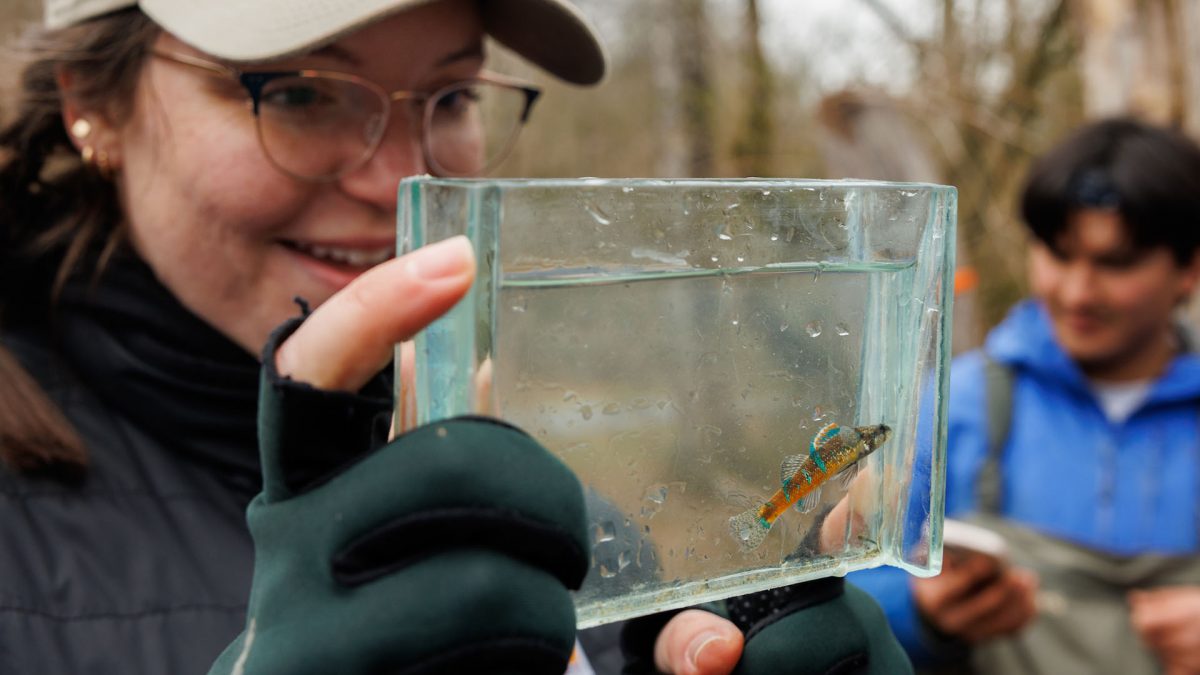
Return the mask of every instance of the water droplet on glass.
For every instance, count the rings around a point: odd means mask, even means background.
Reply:
[[[620,413],[620,406],[616,403],[609,403],[602,408],[602,413],[606,415],[614,415]]]
[[[735,319],[731,321],[731,322],[733,326],[738,326],[739,324],[739,320],[737,319]]]
[[[711,256],[710,260],[715,263],[718,262],[719,262],[719,257],[714,255],[715,256]]]
[[[776,234],[772,234],[770,237],[770,241],[774,242],[779,240],[779,236]]]
[[[612,221],[611,217],[603,210],[594,204],[590,203],[585,205],[585,209],[599,225],[610,225]]]
[[[771,194],[771,190],[762,190],[761,193],[763,197],[768,196]]]
[[[596,544],[611,541],[615,539],[615,525],[610,521],[606,521],[593,527],[593,539]]]
[[[753,534],[752,529],[748,526],[739,529],[739,535],[740,539],[744,542],[748,542]]]
[[[599,566],[599,573],[602,578],[612,578],[616,576],[616,572],[608,568],[605,564],[601,563]]]
[[[632,557],[628,551],[621,551],[618,557],[618,572],[622,571],[632,563]]]
[[[629,194],[633,192],[635,188],[628,186],[626,186],[622,188],[622,192],[626,194]]]
[[[781,324],[779,328],[780,332],[786,332],[790,326],[787,322],[781,323]]]
[[[436,432],[437,436],[440,438],[445,438],[448,434],[448,430],[444,427],[439,427]]]
[[[644,498],[652,503],[661,505],[666,501],[669,489],[667,485],[661,484],[657,484],[648,488],[645,493]]]
[[[809,336],[814,338],[819,337],[822,333],[823,328],[822,324],[818,319],[809,323],[805,327],[805,331]]]
[[[835,327],[835,332],[840,336],[844,337],[850,335],[850,331],[848,326],[844,323],[838,323]]]
[[[746,262],[745,261],[745,256],[740,255],[736,257],[736,261],[740,263]]]
[[[823,420],[826,416],[826,411],[819,405],[814,407],[812,418],[813,421],[819,421]]]
[[[581,415],[584,420],[590,420],[593,414],[592,409],[590,405],[583,405],[579,410]]]
[[[523,305],[513,305],[511,308],[513,312],[522,313],[526,312],[526,307]]]

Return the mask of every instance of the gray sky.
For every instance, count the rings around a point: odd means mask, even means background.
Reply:
[[[910,51],[896,39],[861,0],[760,0],[765,41],[775,62],[780,63],[798,50],[808,57],[814,68],[811,74],[818,88],[825,90],[836,89],[852,81],[864,81],[890,89],[903,89],[908,83],[907,77],[912,64]],[[916,33],[926,32],[933,23],[931,5],[923,0],[882,0]]]

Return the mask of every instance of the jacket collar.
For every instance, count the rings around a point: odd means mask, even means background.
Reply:
[[[1070,389],[1090,395],[1090,388],[1087,379],[1077,365],[1058,344],[1044,304],[1034,300],[1026,300],[1017,304],[1000,324],[987,337],[983,350],[993,359],[1026,371],[1040,378],[1055,380]],[[1175,357],[1165,372],[1155,384],[1146,403],[1200,399],[1200,355],[1195,350],[1195,340],[1181,327],[1185,337],[1184,343],[1188,350]]]

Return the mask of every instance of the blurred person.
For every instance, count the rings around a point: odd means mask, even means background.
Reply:
[[[392,260],[398,181],[415,174],[479,175],[501,159],[538,98],[535,87],[483,70],[487,34],[568,83],[595,84],[605,73],[605,56],[589,24],[565,0],[375,0],[368,2],[46,0],[46,25],[23,41],[13,119],[0,129],[0,669],[17,673],[345,673],[588,672],[586,652],[577,651],[570,595],[587,570],[582,491],[576,478],[527,435],[498,421],[465,417],[407,431],[387,442],[392,389],[384,374],[394,348],[450,308],[472,285],[476,263],[468,243],[459,237]],[[871,641],[892,639],[877,607],[834,582],[808,605],[780,613],[774,638],[748,641],[815,669],[827,644],[864,659]],[[670,618],[647,635],[657,671],[728,674],[743,656],[743,634],[729,621],[695,610]],[[840,641],[816,631],[803,640],[785,626],[828,626],[833,615]]]
[[[917,664],[947,666],[948,672],[1013,673],[1198,673],[1200,669],[1200,360],[1176,313],[1193,295],[1200,269],[1200,148],[1182,134],[1128,119],[1112,119],[1086,125],[1039,159],[1029,174],[1020,204],[1032,239],[1028,255],[1031,299],[1022,302],[989,334],[982,349],[955,359],[951,370],[945,515],[976,521],[1007,539],[1008,559],[947,549],[942,574],[928,579],[910,578],[898,570],[874,570],[850,575],[883,605],[896,632]]]

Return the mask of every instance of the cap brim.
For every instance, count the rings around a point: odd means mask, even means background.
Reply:
[[[192,46],[211,55],[234,62],[264,62],[303,54],[335,41],[356,30],[392,14],[437,0],[268,0],[229,0],[201,2],[181,2],[177,0],[140,0],[143,11],[167,31]],[[566,81],[582,85],[598,83],[604,76],[606,57],[593,28],[579,12],[563,0],[479,0],[485,28],[492,37],[541,68]]]

